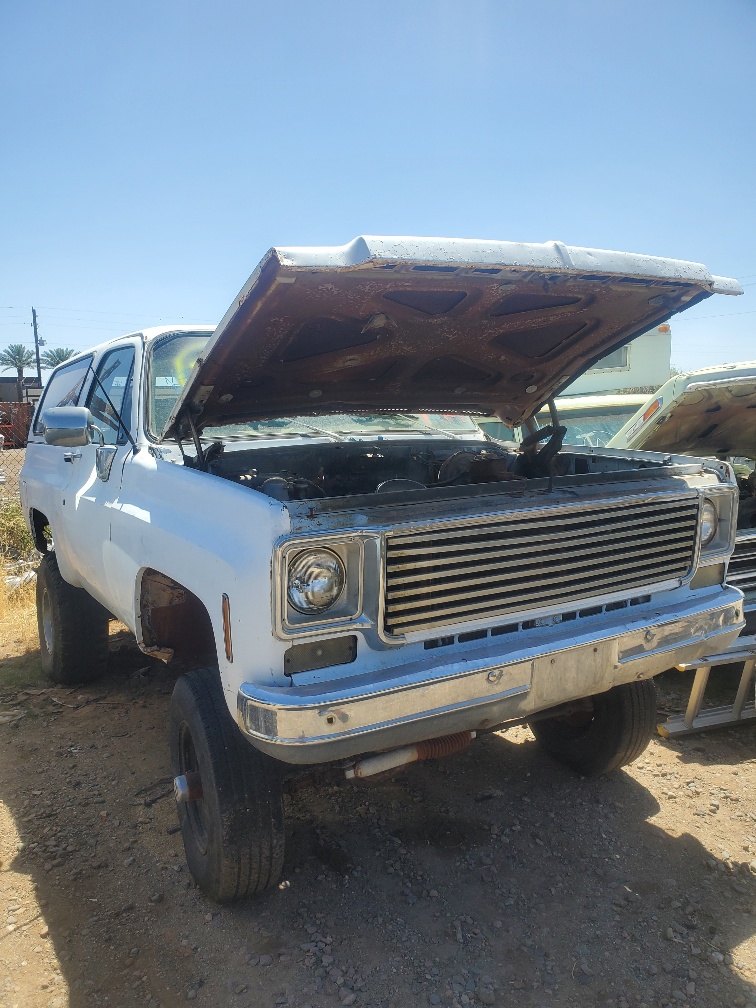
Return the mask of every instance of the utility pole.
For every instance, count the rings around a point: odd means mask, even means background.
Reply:
[[[41,386],[41,374],[40,347],[38,332],[36,308],[32,307],[32,322],[34,334],[34,338],[36,359],[37,377],[39,385]]]

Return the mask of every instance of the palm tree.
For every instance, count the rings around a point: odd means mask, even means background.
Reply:
[[[0,370],[17,370],[17,398],[20,403],[23,399],[23,386],[24,370],[35,365],[35,355],[32,350],[21,344],[12,344],[7,347],[5,351],[0,352]]]
[[[53,348],[45,351],[41,356],[41,364],[46,369],[51,369],[68,360],[74,355],[75,351],[69,348]]]

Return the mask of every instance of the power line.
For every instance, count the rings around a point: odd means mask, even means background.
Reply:
[[[40,306],[41,309],[48,311],[67,311],[65,312],[75,311],[93,314],[99,314],[124,317],[144,317],[145,312],[140,314],[132,313],[111,312],[103,310],[91,309],[67,308],[58,308],[47,306]]]
[[[102,318],[103,319],[93,318],[60,317],[45,315],[44,317],[48,320],[49,324],[61,325],[76,322],[94,324],[115,325],[123,327],[136,324],[131,321]],[[146,316],[138,316],[138,318],[144,319]]]
[[[43,320],[47,328],[68,328],[81,330],[100,331],[111,331],[111,327],[108,323],[100,326],[72,325],[64,324],[59,325]],[[30,326],[32,323],[12,322],[0,322],[1,326]],[[128,330],[123,326],[112,326],[112,331],[120,333],[127,334]],[[137,331],[136,329],[131,331]]]
[[[92,340],[81,341],[73,340],[66,340],[65,342],[75,348],[87,349],[97,344]],[[23,346],[27,346],[31,347],[35,345],[32,340],[16,340],[15,342]],[[99,342],[109,342],[112,340],[103,340]],[[112,339],[116,339],[119,337],[112,337]]]
[[[96,325],[88,325],[64,323],[56,323],[45,319],[45,324],[50,328],[65,328],[81,330],[100,331],[107,331],[112,330],[126,334],[124,331],[126,327],[111,323],[104,323]],[[136,332],[141,327],[136,327],[138,328],[130,331]]]
[[[165,316],[151,316],[145,314],[132,316],[140,321],[140,326],[133,322],[123,321],[113,318],[73,318],[69,317],[59,318],[52,316],[44,316],[47,325],[59,327],[78,327],[71,324],[78,323],[80,328],[91,327],[99,328],[104,327],[114,327],[122,331],[134,331],[139,328],[149,327],[160,324],[174,324],[180,322],[186,322],[186,317],[177,315]],[[128,330],[127,326],[132,326],[132,330]],[[0,322],[0,324],[11,324],[6,322]]]
[[[140,313],[129,313],[111,312],[106,310],[96,309],[65,308],[61,307],[40,306],[38,310],[53,311],[63,311],[67,312],[74,311],[89,314],[108,315],[114,317],[131,317],[142,318],[148,313],[144,312]],[[5,310],[24,311],[23,306],[0,306],[0,310]]]
[[[726,313],[717,315],[703,316],[695,318],[679,318],[675,317],[674,322],[675,325],[681,322],[695,322],[707,319],[727,317],[733,317],[743,315],[756,314],[756,310],[750,310],[750,311],[730,313]]]
[[[132,320],[110,317],[103,313],[101,316],[75,316],[67,315],[63,316],[50,314],[41,308],[37,310],[38,317],[44,317],[52,321],[61,322],[79,321],[86,322],[106,322],[114,324],[125,325],[133,324]],[[3,318],[7,320],[28,318],[28,313],[23,314],[5,315],[0,315]],[[146,314],[133,316],[138,319],[143,319],[152,317]]]

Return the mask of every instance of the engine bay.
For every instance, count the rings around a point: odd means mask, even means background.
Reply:
[[[742,470],[746,468],[736,465],[735,470],[739,492],[738,529],[756,529],[756,468],[747,473]]]
[[[540,445],[549,436],[539,431],[540,437],[518,447],[501,442],[444,438],[396,440],[363,439],[323,444],[292,444],[265,448],[214,441],[205,451],[205,464],[210,473],[258,491],[281,501],[295,501],[358,495],[526,480],[536,478],[658,467],[661,463],[548,450],[550,444]]]

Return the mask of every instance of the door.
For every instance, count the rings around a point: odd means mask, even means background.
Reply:
[[[92,355],[68,362],[53,372],[46,386],[28,441],[20,483],[22,505],[26,511],[33,506],[49,520],[62,575],[73,583],[78,583],[79,573],[76,553],[70,548],[70,525],[68,508],[69,488],[74,472],[74,457],[79,450],[46,444],[43,437],[42,415],[46,409],[52,407],[78,405],[81,392],[90,371]]]
[[[72,473],[67,504],[71,548],[75,550],[77,566],[82,573],[82,584],[109,609],[113,608],[110,587],[109,567],[112,562],[111,533],[111,518],[118,501],[124,462],[132,451],[129,435],[133,426],[133,376],[136,350],[132,343],[107,351],[99,361],[84,404],[90,410],[98,434],[90,444],[72,450]]]

